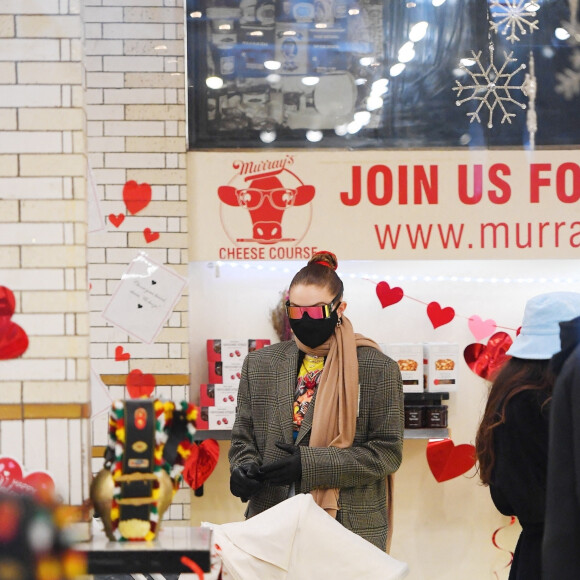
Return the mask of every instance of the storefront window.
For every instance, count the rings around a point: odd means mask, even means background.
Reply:
[[[566,146],[580,144],[580,116],[576,114],[580,90],[580,26],[565,0],[369,0],[187,0],[187,15],[189,148],[286,147],[459,147],[527,147],[554,145]]]

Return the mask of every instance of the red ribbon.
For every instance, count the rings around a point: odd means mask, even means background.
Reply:
[[[204,580],[204,573],[200,566],[192,560],[186,556],[182,556],[181,558],[181,562],[195,573],[196,573],[199,579],[200,580]]]
[[[510,555],[510,561],[501,569],[509,568],[513,561],[513,552],[504,548],[500,547],[496,541],[496,536],[501,530],[506,528],[514,524],[516,520],[516,516],[510,516],[510,522],[506,525],[500,527],[493,532],[492,537],[493,546],[502,551],[508,552]],[[499,580],[499,576],[498,571],[494,570],[493,573],[495,577]]]

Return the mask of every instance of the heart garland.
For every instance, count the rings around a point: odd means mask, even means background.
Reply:
[[[446,324],[450,322],[454,319],[455,315],[455,311],[452,307],[448,307],[442,308],[439,303],[434,301],[427,305],[427,314],[434,328],[435,329]]]
[[[402,299],[404,295],[403,290],[399,287],[391,288],[387,282],[382,281],[377,284],[376,289],[376,293],[383,308],[385,308],[389,306],[397,303]]]
[[[493,376],[503,365],[510,357],[506,353],[514,341],[506,332],[497,332],[490,337],[486,345],[479,343],[474,343],[467,346],[464,350],[464,359],[470,369],[479,376],[489,381]]]
[[[463,444],[456,446],[451,439],[444,439],[440,440],[429,440],[426,451],[428,465],[437,482],[443,482],[459,476],[467,472],[475,465],[476,459],[474,446],[469,444]]]
[[[469,318],[468,323],[468,327],[474,336],[477,341],[478,341],[492,334],[497,327],[496,322],[490,319],[483,321],[479,316],[474,315]]]
[[[8,288],[4,286],[0,286],[0,360],[12,359],[20,357],[26,350],[29,344],[29,340],[25,331],[18,325],[10,320],[15,310],[15,298],[13,292]]]

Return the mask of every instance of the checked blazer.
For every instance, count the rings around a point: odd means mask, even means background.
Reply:
[[[359,367],[359,405],[354,442],[350,448],[308,448],[316,395],[313,397],[299,432],[296,444],[301,446],[302,479],[296,486],[296,493],[306,493],[316,488],[339,488],[337,521],[385,551],[387,529],[386,476],[395,472],[401,464],[404,427],[404,404],[401,375],[397,363],[373,347],[358,347],[357,352]],[[232,429],[229,457],[231,470],[244,463],[267,464],[288,455],[275,446],[275,442],[293,443],[292,411],[298,371],[299,350],[292,340],[272,345],[248,354],[244,362],[239,388],[235,422]],[[275,486],[266,482],[263,488],[249,500],[246,517],[251,517],[275,505],[288,498],[289,486]]]

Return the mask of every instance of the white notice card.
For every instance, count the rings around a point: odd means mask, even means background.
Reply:
[[[118,286],[102,313],[104,319],[141,341],[150,344],[154,341],[172,312],[175,305],[179,299],[186,284],[186,279],[167,267],[153,261],[143,253],[133,259],[124,273]]]

